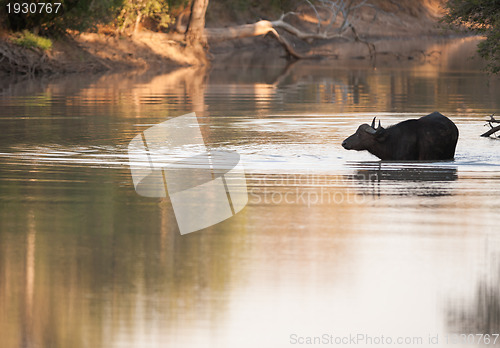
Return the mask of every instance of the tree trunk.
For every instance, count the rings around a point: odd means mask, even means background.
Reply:
[[[191,13],[189,22],[188,27],[186,33],[186,41],[191,45],[196,45],[200,44],[205,47],[207,46],[207,40],[204,32],[205,28],[205,15],[209,1],[210,0],[193,0],[191,8]]]
[[[136,36],[138,34],[139,28],[140,23],[142,19],[142,13],[138,11],[134,26],[133,35],[134,36]]]

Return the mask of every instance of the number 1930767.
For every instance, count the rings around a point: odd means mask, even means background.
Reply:
[[[44,14],[58,13],[62,4],[62,3],[41,2],[35,3],[29,3],[25,2],[19,3],[15,2],[13,3],[9,3],[6,5],[8,14],[13,13],[17,14],[21,13],[26,14],[41,14],[46,13]]]

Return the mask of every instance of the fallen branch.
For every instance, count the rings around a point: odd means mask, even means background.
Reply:
[[[291,43],[277,32],[276,28],[281,28],[295,35],[300,38],[309,38],[317,35],[322,36],[321,34],[311,34],[305,33],[283,21],[281,19],[277,21],[262,20],[255,23],[225,28],[205,28],[205,34],[208,40],[219,41],[266,35],[270,33],[276,38],[290,55],[298,59],[313,58],[317,57],[315,55],[303,54],[297,52]]]
[[[498,131],[500,131],[500,126],[497,126],[490,129],[490,130],[486,132],[481,135],[483,137],[488,137],[493,134],[497,132]]]
[[[493,126],[493,123],[500,123],[500,120],[495,119],[494,116],[494,112],[490,117],[490,119],[486,121],[489,122],[486,124],[490,126],[490,129],[486,132],[480,135],[483,137],[488,137],[493,134],[499,131],[500,131],[500,125],[496,126]]]
[[[370,57],[373,59],[376,53],[374,45],[360,38],[350,20],[350,18],[357,9],[364,6],[374,6],[367,4],[367,0],[361,0],[357,2],[352,0],[316,0],[314,4],[311,0],[305,0],[306,6],[312,10],[313,15],[306,13],[304,9],[300,12],[289,12],[281,15],[280,19],[272,21],[266,20],[261,20],[255,23],[229,27],[227,28],[205,28],[204,33],[206,39],[213,42],[259,36],[272,34],[285,49],[289,55],[297,59],[316,58],[323,56],[309,52],[305,53],[301,53],[297,51],[292,43],[283,35],[278,30],[285,31],[301,40],[306,41],[310,44],[312,40],[322,40],[341,39],[350,41],[354,40],[345,36],[346,32],[351,31],[355,41],[365,44],[368,48]],[[284,19],[288,16],[294,16],[303,22],[316,23],[316,30],[309,31],[301,29]],[[184,30],[182,23],[182,16],[178,17],[178,30]],[[321,17],[326,14],[326,20]]]
[[[374,44],[361,39],[357,33],[355,29],[351,24],[350,27],[355,38],[355,41],[358,42],[365,44],[368,48],[370,56],[370,59],[374,59],[376,55],[376,49]]]
[[[337,38],[350,40],[338,33],[330,34],[325,32],[321,33],[313,33],[305,32],[282,20],[288,14],[283,14],[280,19],[274,21],[262,20],[255,23],[225,28],[205,28],[205,34],[208,40],[213,41],[221,41],[248,37],[263,36],[271,33],[281,44],[290,55],[298,59],[316,58],[320,56],[313,54],[303,54],[296,51],[292,44],[276,30],[281,29],[303,40],[309,40],[314,39],[327,40]],[[357,41],[367,44],[370,52],[370,56],[373,56],[372,48],[373,44],[370,44],[360,39],[355,31],[354,27],[350,26],[355,36]]]

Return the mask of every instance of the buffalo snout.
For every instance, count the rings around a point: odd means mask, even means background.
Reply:
[[[350,150],[352,147],[349,145],[348,138],[344,140],[341,145],[343,145],[341,146],[348,150]]]

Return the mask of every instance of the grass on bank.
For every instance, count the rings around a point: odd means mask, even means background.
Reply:
[[[34,34],[26,30],[22,31],[24,32],[19,33],[13,38],[10,40],[17,45],[26,48],[38,48],[44,50],[50,50],[52,47],[52,42],[50,39],[41,37]]]

